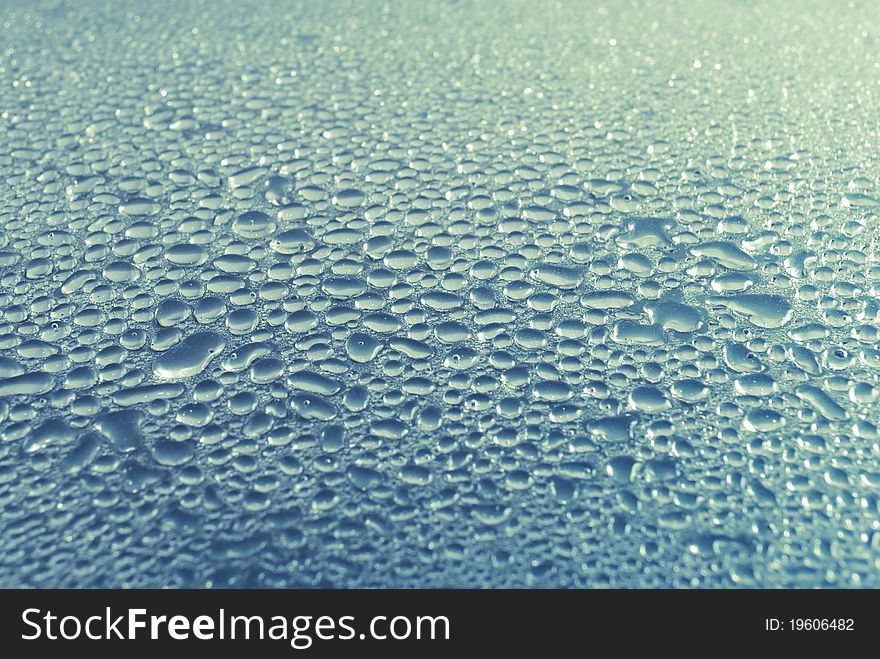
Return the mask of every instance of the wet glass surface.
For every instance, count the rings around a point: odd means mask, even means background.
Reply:
[[[880,586],[880,534],[878,174],[880,50],[876,48],[877,5],[867,2],[460,2],[1,2],[0,22],[0,582],[2,586],[697,587]]]

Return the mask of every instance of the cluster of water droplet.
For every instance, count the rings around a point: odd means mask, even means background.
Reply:
[[[695,586],[880,585],[880,443],[878,439],[880,251],[877,212],[877,75],[864,14],[821,2],[814,17],[741,2],[696,16],[683,2],[644,3],[616,11],[584,3],[291,3],[45,3],[3,13],[0,158],[0,584],[41,586]],[[770,18],[795,26],[782,46]],[[774,70],[770,51],[787,64]]]

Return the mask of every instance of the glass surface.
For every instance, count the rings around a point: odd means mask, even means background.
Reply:
[[[880,444],[878,434],[880,52],[876,39],[880,8],[875,2],[568,2],[76,1],[0,3],[0,586],[150,587],[880,587]]]

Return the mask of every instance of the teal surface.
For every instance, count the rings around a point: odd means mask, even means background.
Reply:
[[[880,329],[880,169],[880,5],[873,2],[319,2],[159,2],[0,2],[0,586],[59,587],[880,587]]]

